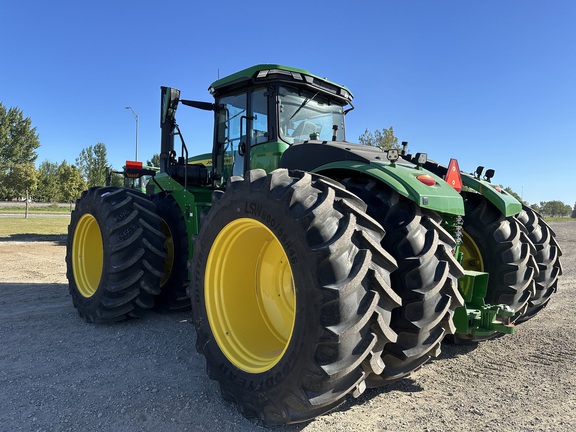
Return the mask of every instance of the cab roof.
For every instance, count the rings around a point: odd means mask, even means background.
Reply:
[[[351,101],[353,96],[349,89],[343,85],[337,84],[326,79],[313,74],[307,70],[286,66],[274,64],[260,64],[242,70],[213,82],[209,88],[211,94],[215,95],[225,92],[229,89],[259,82],[281,81],[308,86],[343,99],[347,102]]]

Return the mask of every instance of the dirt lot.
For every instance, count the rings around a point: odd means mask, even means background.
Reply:
[[[197,430],[240,431],[265,430],[240,416],[234,406],[221,399],[216,383],[208,379],[204,370],[204,360],[195,352],[195,333],[188,313],[165,315],[150,313],[143,319],[112,325],[91,325],[82,321],[76,313],[67,292],[64,260],[65,250],[62,235],[49,238],[25,238],[17,242],[0,240],[0,429],[8,431],[193,431]],[[280,431],[365,431],[369,430],[414,431],[572,431],[576,421],[576,315],[573,310],[576,303],[576,222],[552,224],[563,251],[564,276],[550,306],[533,319],[517,327],[517,334],[471,346],[445,345],[443,355],[408,378],[382,389],[368,391],[358,399],[348,402],[338,410],[306,424],[276,428]]]

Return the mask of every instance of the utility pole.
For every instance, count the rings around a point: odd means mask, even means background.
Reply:
[[[135,161],[138,161],[138,135],[139,119],[138,115],[135,112],[130,106],[128,106],[124,108],[126,109],[130,109],[134,117],[136,124],[135,144]]]

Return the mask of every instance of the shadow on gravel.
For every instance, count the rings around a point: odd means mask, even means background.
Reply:
[[[332,411],[335,412],[345,412],[365,403],[373,399],[382,394],[391,394],[395,392],[408,393],[417,393],[427,390],[409,376],[379,387],[367,389],[361,396],[357,398],[348,397],[344,403]],[[444,341],[442,344],[442,353],[436,358],[431,360],[421,367],[425,367],[429,363],[448,359],[462,355],[466,355],[477,348],[478,343],[456,343]],[[282,431],[291,432],[296,432],[303,429],[315,420],[293,425],[286,426]]]
[[[416,393],[426,390],[414,380],[409,377],[407,377],[378,388],[368,388],[359,398],[348,397],[346,401],[341,405],[333,410],[332,412],[345,412],[365,403],[381,394],[386,394],[395,392],[410,393]],[[282,430],[286,432],[294,432],[301,431],[314,422],[314,419],[307,422],[297,424],[293,424],[282,427]]]
[[[465,355],[475,350],[480,342],[472,342],[468,343],[458,342],[460,343],[450,342],[445,340],[442,344],[442,351],[438,357],[431,361],[441,361],[445,359],[456,357],[461,355]]]
[[[12,234],[7,237],[0,237],[0,242],[15,242],[13,241],[22,242],[53,242],[59,245],[66,245],[67,238],[67,234],[28,234]]]

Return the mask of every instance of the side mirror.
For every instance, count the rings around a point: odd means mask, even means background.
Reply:
[[[161,86],[161,104],[160,123],[161,127],[167,121],[173,122],[175,118],[175,114],[179,100],[180,96],[180,90],[174,88]]]

